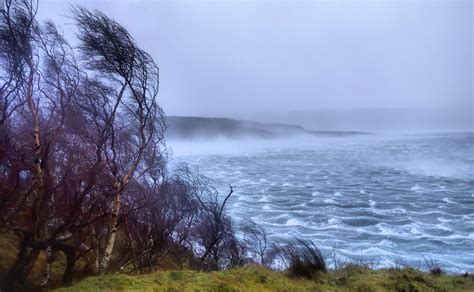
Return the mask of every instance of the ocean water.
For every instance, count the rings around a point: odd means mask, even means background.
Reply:
[[[449,134],[369,135],[348,137],[318,138],[299,137],[286,140],[265,140],[181,142],[173,141],[169,142],[173,150],[173,164],[183,162],[199,168],[201,173],[214,180],[215,184],[224,196],[230,183],[235,190],[227,209],[237,223],[250,219],[262,225],[267,231],[271,241],[280,242],[296,237],[312,241],[318,246],[329,261],[333,249],[341,259],[362,259],[376,262],[379,267],[385,267],[401,262],[424,269],[425,259],[439,262],[449,273],[474,272],[474,133]]]

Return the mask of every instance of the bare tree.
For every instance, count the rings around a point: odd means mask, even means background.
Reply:
[[[18,257],[8,273],[9,287],[19,287],[24,283],[41,250],[46,250],[49,257],[45,267],[42,285],[47,286],[50,276],[50,266],[54,252],[53,248],[71,237],[73,226],[81,225],[75,220],[83,217],[91,212],[81,212],[83,200],[68,200],[69,196],[77,199],[78,194],[88,194],[87,188],[81,191],[83,184],[73,190],[72,172],[80,170],[84,163],[78,148],[84,144],[75,145],[77,136],[65,133],[65,129],[71,116],[81,78],[81,74],[74,57],[73,51],[52,23],[38,24],[35,20],[37,1],[5,1],[0,11],[0,44],[4,50],[0,56],[3,65],[2,80],[7,80],[2,88],[2,95],[7,87],[3,119],[2,128],[9,131],[8,138],[2,141],[2,180],[6,184],[0,190],[1,226],[17,235],[20,241]],[[86,181],[88,171],[83,171],[79,180]],[[58,204],[56,199],[66,199]]]
[[[178,174],[188,185],[199,205],[198,221],[194,230],[194,240],[200,245],[202,250],[199,257],[201,268],[205,269],[216,270],[224,266],[230,266],[243,264],[243,245],[237,240],[232,220],[225,212],[226,205],[233,192],[232,186],[229,186],[229,192],[222,200],[217,190],[213,188],[209,179],[199,174],[198,168],[194,170],[186,165],[179,166]]]
[[[126,29],[99,11],[90,12],[84,8],[76,7],[72,13],[79,29],[78,37],[81,42],[80,47],[88,69],[97,73],[100,77],[105,78],[119,89],[112,94],[107,102],[110,106],[102,133],[108,140],[101,151],[106,161],[109,171],[114,178],[114,190],[107,242],[105,247],[100,266],[101,274],[107,270],[114,247],[118,229],[119,218],[122,202],[122,196],[127,185],[137,172],[138,177],[142,171],[146,171],[147,165],[143,163],[144,152],[151,151],[155,153],[155,159],[162,159],[155,147],[162,142],[165,125],[164,114],[156,102],[156,96],[158,92],[158,68],[151,57],[139,48]]]
[[[135,273],[150,272],[171,262],[175,265],[199,267],[203,269],[218,269],[242,264],[246,246],[236,237],[234,223],[224,210],[234,189],[222,198],[208,179],[186,166],[170,175],[167,170],[168,154],[163,140],[166,127],[165,115],[157,102],[159,70],[152,57],[139,48],[134,40],[123,27],[100,12],[77,7],[73,9],[73,17],[78,27],[79,48],[81,59],[76,59],[76,48],[71,47],[52,22],[38,23],[35,19],[38,2],[34,0],[5,0],[0,10],[0,231],[16,235],[18,242],[18,255],[7,276],[7,289],[22,289],[41,251],[46,255],[42,276],[37,286],[49,289],[53,275],[51,268],[59,253],[63,253],[66,261],[62,279],[64,285],[70,284],[74,277],[78,260],[83,260],[93,272],[103,273],[109,270],[124,270]]]
[[[35,17],[37,10],[37,1],[22,1],[14,2],[10,0],[5,0],[0,11],[1,18],[0,29],[2,56],[2,64],[9,64],[5,67],[8,78],[3,75],[2,79],[7,81],[3,84],[1,94],[3,99],[2,106],[2,125],[11,114],[9,96],[18,98],[22,95],[21,99],[27,104],[28,112],[25,112],[31,120],[32,143],[33,149],[32,159],[34,163],[34,180],[27,193],[32,195],[27,202],[25,193],[25,198],[19,201],[33,205],[28,215],[31,216],[32,228],[15,230],[22,235],[20,246],[20,250],[16,261],[9,274],[10,283],[23,282],[28,272],[32,267],[39,253],[39,249],[28,249],[30,242],[37,234],[40,219],[39,214],[35,211],[39,205],[44,191],[44,181],[41,157],[42,153],[40,131],[40,117],[38,103],[35,97],[34,90],[35,79],[38,75],[38,61],[34,39],[36,26]],[[11,80],[15,80],[15,84],[11,90],[6,89],[11,85]]]
[[[266,232],[264,228],[256,223],[252,221],[248,221],[243,225],[242,230],[244,234],[244,239],[251,252],[258,257],[260,264],[269,268],[270,264],[270,260],[266,258],[268,257],[267,253],[269,245]]]

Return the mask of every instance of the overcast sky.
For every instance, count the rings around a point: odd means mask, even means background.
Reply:
[[[101,10],[125,26],[141,46],[154,57],[160,68],[160,90],[159,99],[168,115],[190,115],[244,117],[249,112],[320,109],[333,108],[337,109],[379,107],[473,107],[472,60],[472,2],[443,0],[393,1],[242,1],[64,1],[40,0],[40,18],[50,18],[63,27],[70,40],[73,29],[65,15],[69,12],[69,3],[81,4],[88,8]]]

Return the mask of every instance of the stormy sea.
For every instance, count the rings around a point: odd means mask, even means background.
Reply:
[[[389,135],[373,134],[337,137],[297,137],[289,139],[249,139],[237,140],[217,139],[213,141],[170,141],[174,164],[185,162],[194,167],[199,167],[200,172],[211,179],[223,195],[227,194],[229,184],[233,186],[234,192],[228,204],[228,210],[238,224],[250,219],[263,226],[272,242],[282,242],[296,237],[313,241],[328,259],[334,250],[341,259],[370,261],[380,267],[386,267],[401,263],[415,267],[423,268],[426,260],[439,262],[449,273],[474,272],[474,133],[466,133],[444,133]]]

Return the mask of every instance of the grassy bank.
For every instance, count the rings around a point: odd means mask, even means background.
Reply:
[[[187,291],[474,291],[474,277],[446,275],[436,276],[411,269],[392,269],[374,270],[358,267],[348,267],[342,270],[319,274],[314,280],[300,279],[288,277],[285,273],[272,271],[260,266],[250,266],[244,268],[240,268],[217,272],[175,271],[165,271],[147,275],[137,276],[132,276],[120,274],[95,277],[90,277],[69,288],[58,289],[58,291]]]
[[[161,271],[151,274],[136,276],[121,274],[107,275],[96,277],[90,277],[78,282],[74,286],[60,289],[57,291],[215,291],[474,291],[474,276],[442,275],[438,276],[412,269],[372,269],[351,265],[342,269],[325,273],[320,273],[312,280],[291,277],[285,272],[272,271],[260,266],[251,266],[216,272],[202,272],[186,270]],[[0,239],[0,275],[6,271],[8,267],[14,260],[16,247],[14,238],[3,233]],[[60,258],[53,267],[53,287],[60,285],[60,277],[63,269],[64,261]],[[45,256],[41,255],[31,274],[31,282],[37,282],[40,275]]]

